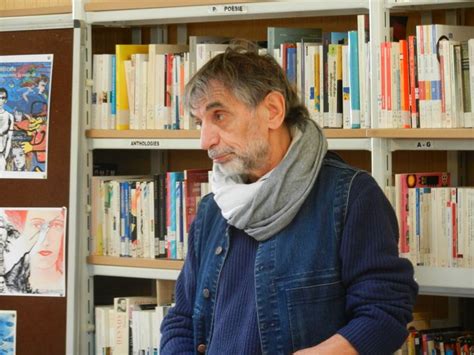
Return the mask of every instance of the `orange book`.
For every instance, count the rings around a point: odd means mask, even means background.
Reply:
[[[409,103],[409,74],[408,65],[409,61],[408,54],[408,42],[405,40],[399,40],[400,48],[400,83],[401,113],[401,118],[402,128],[411,128],[410,112]]]

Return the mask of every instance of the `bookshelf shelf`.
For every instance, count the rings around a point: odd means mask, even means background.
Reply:
[[[142,9],[136,8],[134,3],[134,9],[126,10],[117,10],[117,5],[110,4],[109,11],[90,11],[86,13],[86,22],[93,24],[108,24],[113,23],[118,24],[123,23],[128,25],[182,23],[224,21],[254,19],[296,17],[306,17],[314,15],[336,15],[353,14],[359,12],[367,12],[369,5],[369,0],[342,0],[331,2],[320,0],[313,1],[309,0],[298,0],[296,1],[269,1],[234,3],[234,5],[241,6],[241,11],[229,11],[225,9],[225,5],[215,5],[182,6],[177,12],[175,7],[150,8]],[[107,10],[104,5],[103,10]]]
[[[99,130],[95,129],[86,131],[90,149],[195,149],[200,149],[200,130]],[[329,141],[329,149],[354,150],[370,150],[370,139],[367,138],[367,130],[363,129],[346,130],[342,129],[325,129],[325,134]]]
[[[415,278],[420,287],[420,294],[445,296],[464,297],[474,297],[474,270],[466,268],[453,268],[431,267],[423,267],[417,266],[415,269]]]
[[[408,139],[412,138],[429,139],[474,139],[474,129],[466,128],[431,128],[425,129],[367,129],[367,136],[375,138],[393,138]]]
[[[200,135],[200,130],[106,130],[92,129],[86,131],[86,138],[132,138],[136,139],[141,138],[172,139],[199,139]]]
[[[410,9],[416,8],[429,9],[434,9],[439,8],[444,9],[474,6],[474,3],[470,0],[387,0],[386,5],[387,8],[403,8],[410,7]]]
[[[132,3],[123,1],[111,0],[92,0],[84,5],[85,10],[93,12],[96,11],[124,10],[137,9],[169,7],[199,6],[212,5],[216,5],[216,2],[211,0],[180,0],[176,1],[171,5],[169,1],[163,0],[139,0]],[[220,0],[219,4],[234,4],[237,2],[230,0]],[[240,4],[252,2],[252,0],[239,0]]]
[[[28,8],[16,9],[0,10],[0,17],[16,17],[45,15],[60,14],[72,14],[72,5],[62,5],[60,6],[52,6],[44,7]]]
[[[153,279],[176,280],[183,265],[183,261],[179,260],[151,259],[128,258],[97,256],[88,256],[87,261],[90,274],[96,276],[100,275],[103,276],[127,277]]]
[[[15,15],[7,13],[10,17],[2,17],[7,15],[6,11],[2,10],[0,13],[1,24],[0,28],[0,32],[5,31],[16,31],[35,30],[56,29],[73,28],[73,18],[70,9],[69,13],[35,16],[29,16],[23,13],[21,17],[13,17]]]

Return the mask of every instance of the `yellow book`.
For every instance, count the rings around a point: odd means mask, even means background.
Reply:
[[[119,43],[116,47],[116,103],[117,107],[116,120],[116,130],[125,130],[129,129],[129,122],[130,118],[129,103],[127,91],[127,87],[124,62],[131,59],[131,55],[136,53],[143,54],[148,54],[148,45],[139,45],[129,44],[125,45]]]

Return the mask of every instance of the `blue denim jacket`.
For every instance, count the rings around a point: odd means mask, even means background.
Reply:
[[[339,256],[339,248],[351,183],[359,171],[337,160],[326,157],[316,183],[295,219],[282,231],[267,241],[260,243],[256,255],[255,268],[256,298],[259,329],[263,354],[291,353],[296,350],[316,345],[334,334],[347,323],[345,309],[346,293],[341,280],[341,270]],[[208,344],[212,329],[217,290],[221,270],[225,261],[229,243],[229,227],[214,199],[210,196],[202,200],[199,213],[194,223],[194,247],[198,272],[196,276],[196,294],[193,312],[193,326],[195,349],[201,344]]]
[[[407,336],[406,324],[412,319],[411,314],[418,287],[413,279],[413,267],[409,261],[398,257],[397,241],[398,231],[394,212],[381,190],[369,175],[348,166],[328,153],[312,191],[294,220],[282,231],[267,241],[258,244],[255,256],[254,272],[256,311],[260,344],[263,354],[286,354],[315,345],[337,333],[346,339],[362,354],[391,354],[400,346]],[[234,229],[229,227],[211,195],[201,201],[198,213],[189,233],[189,254],[176,285],[176,304],[162,322],[161,354],[190,354],[203,351],[215,341],[225,342],[230,339],[211,339],[217,304],[222,306],[227,300],[215,299],[220,287],[231,287],[232,280],[219,280],[230,262],[235,263],[235,255],[227,254]]]

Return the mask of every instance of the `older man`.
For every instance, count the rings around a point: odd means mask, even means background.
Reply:
[[[201,353],[218,354],[388,354],[396,350],[405,340],[417,289],[410,262],[397,256],[397,224],[393,210],[381,190],[368,174],[346,164],[334,154],[327,152],[327,143],[321,129],[313,122],[277,63],[270,56],[260,56],[253,50],[234,48],[212,59],[191,80],[186,89],[186,101],[192,116],[201,126],[201,144],[213,161],[212,194],[203,199],[190,232],[188,257],[176,285],[176,303],[162,323],[161,354]]]

